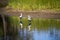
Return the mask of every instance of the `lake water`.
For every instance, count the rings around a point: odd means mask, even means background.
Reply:
[[[23,27],[23,28],[20,28],[19,26],[18,31],[17,31],[17,34],[13,33],[14,35],[11,36],[11,35],[7,35],[7,40],[60,40],[60,26],[58,25],[60,23],[60,21],[59,22],[55,21],[53,22],[52,20],[51,22],[50,25],[47,26],[46,24],[48,24],[48,23],[46,23],[47,21],[46,22],[43,22],[43,23],[41,22],[41,24],[42,26],[37,26],[37,24],[35,24],[36,26],[33,27],[32,25],[30,29],[30,31],[28,27]],[[3,40],[3,36],[0,36],[0,40]],[[45,23],[46,23],[46,24]],[[40,25],[40,24],[39,25]]]
[[[52,29],[49,28],[46,30],[41,29],[43,30],[39,30],[35,28],[36,29],[32,29],[31,31],[24,29],[25,30],[20,30],[18,31],[19,35],[18,33],[19,36],[19,40],[60,40],[60,30],[55,28],[50,28]],[[18,39],[17,38],[17,40],[18,40]]]
[[[10,36],[7,36],[7,40],[60,40],[60,29],[54,28],[49,28],[45,30],[46,29],[37,29],[35,28],[31,30],[29,30],[25,28],[23,29],[18,30],[18,32],[17,36],[12,36],[14,37]],[[4,37],[0,37],[0,40],[4,39],[2,38]]]

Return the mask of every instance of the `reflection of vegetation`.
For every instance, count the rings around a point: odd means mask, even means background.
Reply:
[[[32,39],[32,35],[33,36],[31,31],[28,31],[24,29],[20,29],[18,32],[18,39],[21,40],[28,40]]]
[[[55,27],[59,28],[60,24],[59,26],[60,22],[60,19],[49,19],[37,18],[32,18],[31,24],[33,29],[35,27],[39,29],[41,28],[42,30],[42,28],[47,29],[49,27]],[[10,22],[9,20],[10,26],[19,26],[20,22],[20,19],[21,18],[12,16],[10,17],[9,18]],[[28,22],[27,18],[23,18],[22,20],[23,24],[23,27],[28,27]]]
[[[3,27],[1,15],[0,17],[0,36],[3,36]]]
[[[16,9],[17,8],[21,9],[22,10],[34,10],[47,9],[60,9],[60,0],[10,0],[9,2],[9,6]]]
[[[60,24],[59,26],[60,22],[60,19],[49,19],[37,18],[32,18],[31,24],[33,29],[35,27],[39,29],[42,28],[40,29],[44,28],[42,29],[47,29],[49,27],[55,27],[59,28]],[[20,23],[20,18],[18,17],[12,16],[8,18],[10,19],[9,20],[10,26],[17,26],[18,27]],[[28,22],[27,18],[23,18],[22,20],[23,24],[23,27],[28,27]]]
[[[6,20],[10,27],[11,25],[12,27],[15,26],[19,26],[19,18],[15,16],[8,16],[6,19]]]
[[[31,24],[32,28],[31,26],[32,30],[33,28],[37,28],[39,30],[43,29],[44,30],[48,29],[50,27],[56,27],[58,30],[60,27],[60,19],[45,19],[41,18],[43,19],[39,18],[32,18]],[[11,30],[15,30],[13,29],[18,27],[19,29],[20,24],[19,26],[20,22],[20,18],[15,16],[8,16],[7,18],[6,16],[7,27],[9,31],[7,32],[11,31],[9,32],[14,32]],[[22,20],[23,24],[23,27],[28,27],[28,22],[27,18],[23,18]],[[0,29],[0,34],[2,34],[1,31],[3,29]],[[0,26],[1,26],[1,25],[0,24]]]
[[[5,17],[7,25],[7,30],[6,28],[7,32],[7,34],[9,37],[13,36],[11,37],[16,37],[17,33],[17,27],[19,26],[19,22],[17,21],[19,21],[18,17],[12,16],[7,16]]]

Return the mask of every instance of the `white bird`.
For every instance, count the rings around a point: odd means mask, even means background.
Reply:
[[[31,16],[29,14],[28,16],[28,20],[31,20]]]
[[[20,27],[23,28],[23,24],[21,23],[20,22]]]
[[[20,27],[23,28],[22,19],[22,12],[20,16],[19,15],[20,19]]]
[[[30,32],[31,28],[31,17],[32,16],[28,15],[28,29]]]
[[[22,12],[21,15],[18,17],[22,18]]]

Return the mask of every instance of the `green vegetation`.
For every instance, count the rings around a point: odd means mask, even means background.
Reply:
[[[46,26],[50,27],[54,26],[55,27],[59,27],[60,25],[60,19],[51,19],[39,18],[32,18],[32,19],[31,23],[32,27],[46,27]],[[10,24],[10,26],[16,26],[16,27],[20,26],[20,18],[15,16],[11,16],[7,18],[10,20],[7,20],[8,24]],[[28,19],[26,18],[22,18],[23,26],[24,27],[28,27]]]
[[[15,16],[9,16],[5,18],[7,19],[6,20],[8,24],[8,27],[9,25],[13,27],[14,26],[19,26],[19,18]]]
[[[11,7],[15,9],[24,10],[38,10],[45,9],[43,10],[48,9],[59,10],[60,8],[60,0],[9,0],[9,7]]]

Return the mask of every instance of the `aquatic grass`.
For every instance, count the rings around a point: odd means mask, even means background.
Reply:
[[[10,23],[12,26],[16,25],[14,26],[19,26],[19,21],[20,21],[18,17],[14,16],[11,16],[9,17]]]
[[[52,28],[54,27],[59,28],[60,28],[60,19],[52,19],[40,18],[32,18],[31,24],[32,28],[34,28],[41,29],[39,28],[43,29],[44,28],[45,29],[53,27]],[[9,22],[7,22],[11,25],[10,26],[20,27],[20,18],[15,16],[11,16],[10,18],[9,16]],[[22,18],[23,25],[24,29],[26,27],[27,29],[28,25],[28,19],[25,17]]]
[[[39,18],[33,18],[34,20],[32,22],[33,27],[40,29],[40,28],[43,29],[41,28],[47,29],[52,27],[53,28],[54,27],[60,28],[60,27],[59,27],[60,25],[59,25],[60,21],[59,22],[60,19],[45,19],[41,18],[43,19]],[[57,22],[57,20],[58,20],[58,21]]]
[[[15,16],[7,16],[5,17],[7,25],[7,30],[10,31],[8,34],[11,32],[16,32],[14,31],[18,29],[20,25],[18,24],[20,23],[19,20],[20,22],[19,17]]]
[[[31,28],[34,29],[35,28],[40,31],[41,30],[47,30],[49,28],[55,28],[59,30],[60,28],[60,19],[52,19],[40,18],[32,18],[31,24]],[[7,16],[6,19],[7,26],[10,30],[11,31],[7,33],[12,33],[10,32],[14,33],[14,28],[16,28],[20,29],[20,18],[17,16]],[[28,19],[25,17],[23,17],[22,20],[23,24],[23,28],[28,28]],[[2,28],[0,28],[0,36],[3,35]],[[17,30],[16,29],[16,31],[17,31]]]
[[[23,26],[23,27],[27,27],[28,26],[28,22],[27,18],[22,18]]]
[[[19,17],[15,16],[7,16],[5,17],[7,25],[7,30],[6,28],[7,32],[7,35],[12,35],[10,34],[16,35],[17,35],[17,32],[19,31],[17,31],[20,25],[18,24],[20,23],[19,20],[20,22]],[[13,33],[14,33],[15,34],[13,34]]]

